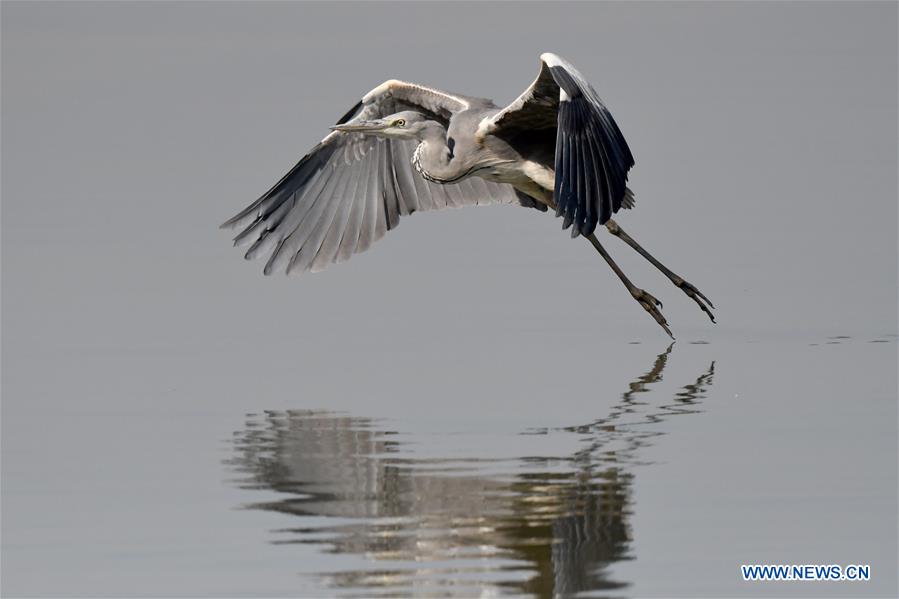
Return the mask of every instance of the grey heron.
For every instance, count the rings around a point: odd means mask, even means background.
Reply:
[[[636,300],[672,338],[659,299],[632,283],[595,236],[597,224],[625,242],[661,271],[714,321],[713,304],[694,286],[659,262],[611,218],[622,208],[634,208],[634,194],[625,184],[635,160],[616,122],[591,85],[569,62],[552,53],[540,55],[540,71],[531,85],[507,107],[499,108],[491,100],[452,93],[417,84],[390,79],[370,91],[333,126],[328,134],[265,194],[221,226],[225,228],[243,227],[234,240],[236,246],[250,244],[246,259],[269,255],[263,273],[318,271],[363,251],[399,223],[400,217],[419,211],[499,203],[553,211],[573,237],[585,236],[609,265]]]

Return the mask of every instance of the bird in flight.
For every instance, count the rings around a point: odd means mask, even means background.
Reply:
[[[269,255],[264,274],[316,272],[364,251],[399,223],[400,217],[416,212],[473,205],[512,204],[555,213],[572,237],[583,236],[594,246],[634,298],[672,338],[660,301],[631,282],[595,236],[597,224],[625,242],[662,272],[714,321],[713,304],[694,286],[662,264],[632,238],[611,217],[622,208],[634,208],[635,198],[626,183],[634,158],[615,120],[587,80],[567,61],[551,52],[540,55],[540,70],[534,82],[509,105],[501,109],[490,100],[451,93],[417,84],[390,79],[370,91],[338,121],[327,135],[266,193],[221,226],[242,229],[234,240],[236,246],[248,245],[246,259]]]

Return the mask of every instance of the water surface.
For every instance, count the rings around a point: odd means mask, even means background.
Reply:
[[[530,429],[519,434],[551,436],[535,445],[563,450],[557,455],[525,455],[516,458],[468,457],[417,457],[414,435],[390,429],[390,421],[318,411],[276,411],[249,415],[244,429],[235,433],[235,457],[230,463],[245,477],[239,480],[242,488],[283,493],[282,499],[251,504],[247,507],[297,516],[295,525],[274,531],[274,544],[310,544],[323,553],[363,555],[371,565],[365,569],[319,573],[323,584],[368,595],[377,590],[389,596],[425,591],[437,594],[479,595],[486,590],[553,596],[624,588],[629,584],[612,576],[609,565],[632,558],[633,467],[641,462],[640,450],[662,434],[665,419],[699,413],[714,376],[714,364],[667,400],[641,399],[661,379],[673,345],[657,356],[651,368],[633,381],[604,417],[574,426]],[[454,444],[465,446],[470,442],[465,435],[455,435]]]
[[[2,2],[2,570],[0,594],[5,596],[196,597],[463,595],[650,597],[897,596],[897,176],[897,3],[553,3],[412,3]],[[269,187],[368,89],[393,77],[510,102],[532,81],[542,52],[554,51],[575,63],[610,107],[637,160],[629,180],[638,205],[617,218],[630,235],[716,302],[717,326],[640,256],[610,236],[605,246],[635,283],[660,299],[677,340],[674,345],[635,302],[589,244],[570,237],[552,215],[503,206],[411,215],[367,253],[308,278],[262,277],[261,264],[244,262],[217,225]],[[746,583],[738,570],[745,563],[869,563],[873,578],[867,583]]]

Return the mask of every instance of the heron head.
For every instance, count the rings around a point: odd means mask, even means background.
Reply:
[[[331,130],[346,132],[353,132],[393,139],[422,139],[429,128],[434,125],[441,127],[438,123],[427,118],[424,114],[414,111],[403,111],[378,119],[353,121],[343,124],[332,126]]]

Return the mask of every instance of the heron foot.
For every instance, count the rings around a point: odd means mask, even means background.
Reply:
[[[667,321],[661,311],[663,306],[662,302],[646,291],[633,286],[630,290],[631,294],[640,304],[655,320],[665,331],[673,341],[675,339],[671,331],[668,326]]]
[[[712,322],[716,323],[714,313],[710,310],[714,309],[714,305],[700,290],[690,283],[676,275],[670,278],[674,285],[681,289],[687,296],[694,300],[697,304],[709,317]]]
[[[715,318],[711,310],[715,308],[712,302],[694,286],[672,271],[660,262],[639,244],[618,225],[614,220],[611,219],[606,222],[606,227],[609,232],[629,245],[658,269],[689,297],[695,301],[699,306],[709,317],[714,324]]]

